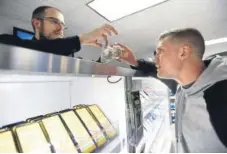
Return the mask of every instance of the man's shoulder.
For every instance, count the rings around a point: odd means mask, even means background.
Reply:
[[[225,121],[227,114],[227,79],[214,83],[211,87],[204,91],[204,97],[206,104],[207,110],[209,114],[211,123],[215,130],[219,138],[226,147],[227,145],[227,123],[225,123]]]
[[[0,34],[0,38],[18,38],[16,36],[8,34]]]
[[[14,42],[21,40],[19,38],[13,35],[7,34],[0,34],[0,43],[5,43],[9,44],[16,43]]]
[[[223,90],[227,90],[227,79],[223,80],[222,80],[215,83],[206,90],[205,89],[205,93],[211,94],[212,93],[215,95],[227,94],[225,93],[227,92]],[[227,95],[226,96],[227,98]]]
[[[227,102],[227,79],[225,80],[219,81],[215,83],[210,87],[206,90],[204,92],[204,97],[206,101],[208,104],[213,106],[214,105],[224,105],[226,104],[227,106],[227,103],[222,104],[224,103],[222,102]]]

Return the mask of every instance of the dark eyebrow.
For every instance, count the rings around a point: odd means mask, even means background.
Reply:
[[[65,25],[65,22],[62,21],[54,17],[47,17],[49,16],[45,17],[46,18],[52,19],[58,21],[63,24]]]
[[[160,47],[159,46],[156,50],[156,54],[159,50],[164,50]]]

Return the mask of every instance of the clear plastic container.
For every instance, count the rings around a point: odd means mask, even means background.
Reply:
[[[107,63],[114,59],[115,59],[119,58],[122,54],[122,51],[120,47],[118,46],[114,46],[110,47],[112,46],[108,46],[105,48],[103,48],[101,55],[101,62],[103,63]]]

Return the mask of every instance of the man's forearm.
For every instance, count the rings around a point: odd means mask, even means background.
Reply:
[[[60,39],[50,40],[41,40],[35,41],[30,45],[34,44],[37,46],[35,47],[46,52],[52,53],[60,55],[69,55],[76,51],[79,51],[81,48],[81,44],[78,36],[72,36],[74,37],[69,37]]]
[[[152,76],[157,77],[157,69],[154,63],[152,62],[146,61],[142,59],[138,60],[133,64],[135,65],[131,65],[131,68],[135,69],[142,72],[146,74],[150,74]]]
[[[157,69],[154,63],[152,62],[147,61],[143,60],[137,60],[137,65],[133,66],[131,64],[131,68],[135,69],[139,71],[148,76],[153,77],[158,79],[162,82],[172,90],[173,94],[175,94],[177,89],[177,85],[178,85],[176,81],[169,79],[170,80],[164,79],[162,79],[158,78],[157,73]]]

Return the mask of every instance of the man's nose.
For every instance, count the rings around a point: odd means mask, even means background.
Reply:
[[[157,56],[154,56],[154,63],[157,63]]]
[[[65,29],[64,25],[60,24],[57,26],[57,30],[63,31]]]

